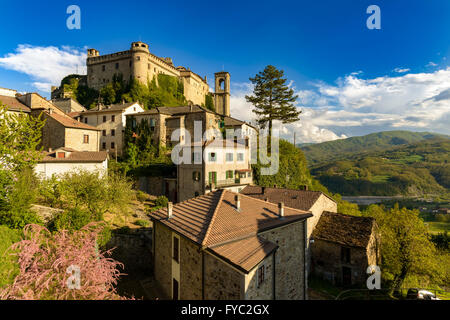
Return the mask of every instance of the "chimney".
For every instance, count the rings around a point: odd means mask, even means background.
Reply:
[[[52,115],[53,111],[52,107],[51,109],[50,107],[48,110],[49,115]]]
[[[49,147],[48,150],[49,154],[50,153],[54,150],[53,149]]]
[[[167,218],[170,219],[173,217],[173,204],[172,202],[168,202],[167,207]]]
[[[242,210],[241,209],[240,203],[241,204],[240,198],[241,198],[239,194],[235,195],[235,202],[236,210],[238,211]]]
[[[266,188],[264,187],[262,187],[262,194],[265,194],[266,192]]]
[[[285,203],[282,202],[278,203],[279,215],[279,216],[281,219],[284,218],[285,214],[284,209],[284,204]]]
[[[273,188],[277,188],[277,185],[275,184],[274,183]]]
[[[304,187],[305,192],[306,191],[308,191],[308,186],[306,184]]]
[[[269,198],[267,196],[265,199],[266,202],[269,202]]]

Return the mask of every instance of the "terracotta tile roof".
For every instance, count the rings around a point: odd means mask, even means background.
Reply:
[[[105,161],[108,157],[108,153],[106,151],[92,152],[86,152],[75,151],[69,148],[61,148],[51,152],[45,152],[44,158],[38,162],[43,163],[89,163],[94,162],[96,163]],[[68,152],[65,158],[57,158],[56,153],[61,150]]]
[[[321,217],[312,234],[313,238],[337,243],[348,246],[359,247],[366,248],[370,239],[375,222],[375,219],[370,217],[363,217],[351,216],[339,213],[324,212]]]
[[[102,131],[101,130],[94,127],[78,121],[66,115],[62,115],[54,113],[50,114],[47,111],[45,114],[58,122],[64,126],[69,128],[84,129],[89,130]]]
[[[304,210],[310,210],[313,205],[314,205],[322,193],[323,192],[317,191],[313,191],[299,190],[280,188],[275,188],[265,187],[263,192],[263,187],[257,186],[246,186],[241,192],[241,193],[255,198],[264,200],[268,199],[269,202],[277,203],[282,202],[287,206],[293,208]]]
[[[225,116],[224,119],[224,123],[226,127],[231,126],[240,126],[244,124],[249,126],[257,130],[257,128],[250,124],[246,122],[229,116]]]
[[[99,106],[98,106],[95,108],[82,112],[83,113],[96,113],[112,111],[122,111],[131,106],[135,104],[138,104],[138,102],[127,102],[129,103],[111,104],[113,105],[102,106],[101,110],[100,108],[99,110]]]
[[[217,246],[209,250],[225,259],[226,261],[247,272],[251,271],[255,266],[274,251],[279,246],[258,236],[254,236],[249,238]]]
[[[278,205],[243,195],[240,195],[240,211],[236,210],[234,198],[237,194],[227,190],[219,190],[188,200],[173,206],[173,215],[171,219],[167,219],[167,209],[160,209],[151,215],[152,219],[160,222],[175,231],[190,239],[205,248],[219,246],[231,242],[257,236],[260,232],[285,225],[289,223],[309,218],[312,214],[308,212],[300,210],[285,207],[285,217],[281,219],[278,215]],[[248,249],[243,246],[242,251],[247,250],[248,255]]]
[[[29,107],[22,103],[16,98],[14,97],[4,96],[0,96],[0,103],[2,103],[7,106],[8,110],[15,111],[30,112],[31,110]]]

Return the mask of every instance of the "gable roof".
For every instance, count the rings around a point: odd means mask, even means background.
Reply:
[[[360,217],[347,215],[339,213],[334,213],[325,211],[322,215],[312,234],[313,238],[337,243],[348,246],[366,248],[369,242],[375,222],[375,219],[370,217]]]
[[[136,104],[141,105],[137,102],[130,102],[126,103],[122,103],[109,105],[100,107],[100,106],[95,107],[97,108],[86,110],[88,111],[83,111],[79,114],[94,113],[99,113],[115,111],[122,111],[122,112],[129,107]]]
[[[61,124],[65,127],[69,128],[82,129],[88,130],[101,131],[101,130],[94,127],[78,121],[66,115],[62,115],[54,113],[51,113],[45,112],[45,115],[53,119]]]
[[[9,111],[19,111],[28,113],[32,110],[29,107],[22,103],[15,97],[5,96],[1,96],[0,94],[0,103],[3,103],[7,107]]]
[[[90,163],[94,162],[96,163],[105,161],[108,157],[108,153],[105,151],[92,152],[84,151],[76,151],[72,149],[68,148],[60,148],[51,152],[44,152],[44,157],[38,163]],[[65,158],[57,158],[56,154],[62,151],[67,152]]]
[[[234,242],[240,242],[248,239],[257,237],[258,233],[294,222],[309,218],[312,214],[305,211],[284,207],[285,216],[282,220],[278,215],[278,205],[243,195],[240,195],[240,211],[236,211],[234,198],[237,194],[227,190],[218,190],[174,205],[172,219],[167,219],[167,209],[161,209],[151,214],[152,220],[160,222],[176,232],[195,242],[202,247],[213,251],[231,261],[240,261],[247,268],[250,257],[257,253],[260,257],[262,252],[266,252],[274,247],[258,239],[258,245],[256,240],[245,242],[249,246],[241,246]],[[234,257],[237,245],[241,251],[238,258]]]
[[[298,190],[282,188],[277,188],[254,186],[248,185],[242,191],[241,189],[241,194],[244,194],[248,196],[263,200],[267,200],[270,202],[277,203],[282,202],[289,207],[307,211],[311,209],[311,208],[322,194],[329,198],[330,200],[335,201],[329,197],[325,194],[319,191]]]

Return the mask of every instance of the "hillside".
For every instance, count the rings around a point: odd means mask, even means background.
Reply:
[[[324,162],[311,168],[311,173],[332,192],[337,192],[343,195],[369,195],[384,196],[397,195],[420,196],[425,194],[440,195],[448,195],[450,191],[450,140],[444,136],[431,138],[429,133],[423,133],[421,137],[426,137],[425,140],[409,144],[405,144],[381,150],[376,150],[380,144],[376,145],[372,151],[345,153],[341,153],[339,160]]]
[[[450,138],[449,136],[426,132],[394,131],[386,131],[384,132],[374,133],[369,135],[331,141],[317,144],[301,146],[310,166],[314,166],[318,164],[335,160],[347,158],[353,154],[363,155],[369,152],[386,150],[387,149],[397,146],[405,145],[435,138]]]

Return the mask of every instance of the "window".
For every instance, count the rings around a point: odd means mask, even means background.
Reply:
[[[106,144],[104,141],[102,144],[102,149],[105,150],[106,148]]]
[[[216,153],[214,152],[210,153],[209,154],[209,161],[212,162],[216,162],[217,158],[216,157]]]
[[[199,181],[200,179],[200,172],[196,171],[194,171],[193,174],[193,180],[195,181]]]
[[[114,122],[115,122],[115,115],[112,115],[111,117],[111,121]]]
[[[351,261],[350,252],[350,248],[345,247],[341,247],[341,261],[345,263],[350,263]]]
[[[88,118],[84,118],[84,121],[87,125],[88,122]]]
[[[140,61],[141,59],[141,57],[139,56],[137,56],[137,61]]]
[[[105,123],[107,121],[107,117],[105,116],[103,116],[103,122]]]
[[[172,290],[173,300],[178,300],[179,292],[179,284],[177,280],[175,279],[173,279],[173,285]]]
[[[84,135],[83,138],[83,142],[84,144],[88,144],[89,142],[89,135]]]
[[[58,152],[57,154],[57,158],[65,158],[65,152]]]
[[[106,66],[104,64],[102,67],[102,68],[103,73],[106,69]]]
[[[102,130],[102,136],[106,136],[106,130]]]
[[[211,183],[217,184],[217,172],[209,172],[209,184],[213,184]]]
[[[151,65],[149,63],[148,65],[148,69],[150,70],[151,69]]]
[[[228,162],[232,162],[233,160],[233,155],[234,157],[233,153],[227,153],[226,156],[226,161]]]
[[[111,136],[115,136],[115,131],[113,128],[111,131]]]
[[[119,63],[116,63],[115,66],[116,69],[119,69]]]
[[[226,170],[226,179],[232,179],[233,177],[233,172],[232,170],[228,170],[227,172]]]
[[[111,149],[115,149],[115,143],[113,142],[111,142]]]
[[[195,192],[194,197],[198,197],[199,196],[199,192]]]
[[[175,236],[173,238],[173,260],[174,260],[179,263],[179,238]]]
[[[250,170],[247,175],[249,178],[252,177],[252,173]]]
[[[237,156],[237,161],[244,161],[244,153],[238,153]]]
[[[261,265],[258,269],[257,285],[259,288],[264,281],[265,281],[265,265]]]

